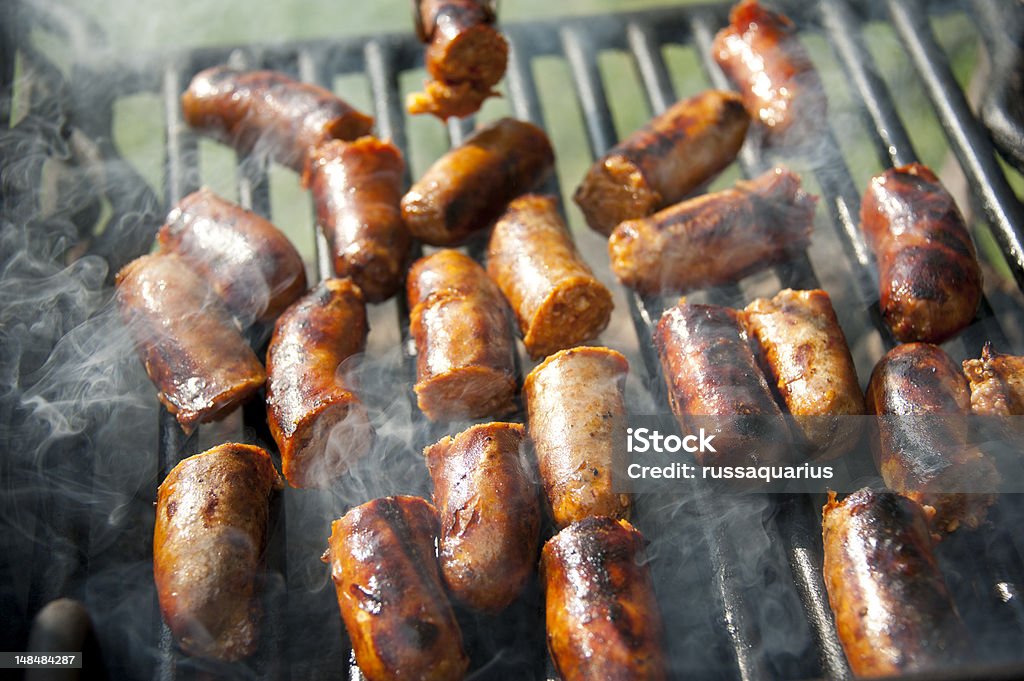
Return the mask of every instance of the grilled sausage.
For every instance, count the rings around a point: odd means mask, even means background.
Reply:
[[[765,374],[773,383],[814,455],[823,459],[832,459],[844,455],[858,442],[858,419],[848,418],[865,414],[864,400],[851,354],[828,295],[824,290],[795,291],[787,288],[771,299],[757,299],[745,308],[743,318],[748,334],[756,341],[766,368]]]
[[[1004,354],[994,350],[990,343],[985,343],[980,359],[965,360],[962,365],[970,385],[972,413],[984,416],[1011,416],[1024,415],[1024,357]]]
[[[199,131],[233,147],[241,153],[266,152],[276,161],[298,172],[303,170],[309,149],[332,139],[352,140],[370,133],[374,119],[359,112],[328,90],[312,84],[297,81],[282,73],[271,71],[243,71],[224,66],[216,66],[197,73],[182,97],[182,108],[185,120]]]
[[[427,244],[443,246],[460,244],[475,232],[487,227],[500,216],[511,199],[538,186],[550,174],[554,160],[553,150],[543,130],[529,123],[509,118],[504,118],[477,131],[462,145],[450,151],[432,165],[403,198],[401,204],[404,219],[409,230],[417,238]]]
[[[198,424],[220,419],[251,397],[262,387],[266,377],[263,367],[236,327],[227,311],[202,279],[189,269],[185,261],[174,254],[142,256],[125,266],[116,277],[117,297],[122,317],[133,336],[136,348],[151,380],[157,388],[159,401],[174,415],[185,432],[190,434]]]
[[[985,518],[988,506],[994,503],[998,475],[992,461],[974,446],[967,444],[968,424],[965,416],[971,407],[967,383],[958,366],[937,346],[921,343],[912,343],[894,347],[877,364],[871,376],[866,395],[868,412],[883,417],[879,421],[880,436],[875,444],[876,459],[883,479],[888,487],[934,510],[933,526],[940,532],[951,532],[961,525],[977,528]],[[978,493],[949,493],[958,491],[974,491]]]
[[[714,177],[734,160],[743,142],[750,120],[738,95],[728,92],[711,90],[678,102],[621,142],[593,164],[573,196],[590,226],[602,234],[609,235],[617,224],[625,220],[644,217],[683,198]]]
[[[661,617],[644,549],[646,542],[642,535],[626,521],[605,517],[589,517],[574,523],[549,540],[543,549],[541,567],[546,593],[546,620],[548,647],[560,678],[564,681],[649,681],[667,678]]]
[[[716,452],[697,452],[696,459],[702,465],[732,465],[786,463],[788,434],[783,417],[755,360],[737,313],[731,308],[681,303],[663,313],[654,335],[654,341],[662,366],[671,408],[684,432],[697,432],[699,428],[714,434]]]
[[[804,192],[799,177],[790,171],[775,168],[752,180],[738,182],[734,188],[693,198],[665,209],[649,217],[625,221],[616,227],[608,241],[612,270],[622,283],[645,294],[687,290],[735,282],[751,273],[785,260],[791,254],[806,248],[810,238],[817,198]]]
[[[430,420],[495,417],[513,411],[516,390],[515,341],[510,322],[507,304],[497,287],[479,264],[458,251],[443,250],[417,260],[410,270],[407,281],[407,296],[410,308],[410,331],[417,348],[417,381],[414,387],[419,407]]]
[[[833,492],[823,510],[824,579],[840,640],[853,673],[859,677],[894,676],[917,671],[938,670],[964,660],[970,653],[967,631],[956,610],[934,555],[925,513],[918,504],[894,492],[863,489],[837,503]]]
[[[283,473],[291,485],[297,487],[324,487],[370,450],[374,434],[367,413],[342,369],[343,364],[365,349],[368,327],[365,307],[360,290],[348,279],[328,279],[287,310],[278,321],[269,345],[267,359],[267,406],[270,431],[280,451]]]
[[[380,302],[390,297],[401,287],[410,256],[411,238],[401,218],[402,177],[405,165],[399,150],[391,143],[367,136],[351,143],[332,141],[318,147],[311,152],[304,180],[312,193],[319,224],[330,246],[334,271],[338,277],[352,277],[369,302]]]
[[[529,434],[535,450],[549,510],[557,526],[563,527],[588,516],[606,515],[615,518],[629,518],[631,506],[630,496],[613,492],[612,473],[624,453],[620,444],[625,442],[626,416],[623,392],[629,364],[620,353],[604,347],[580,347],[556,352],[535,368],[524,381],[523,395],[528,414]]]
[[[791,146],[814,141],[822,135],[827,123],[827,101],[821,80],[806,50],[799,40],[792,23],[786,16],[761,7],[756,0],[743,0],[730,12],[730,24],[717,34],[712,44],[712,54],[728,78],[740,91],[749,114],[761,124],[767,143],[779,146]]]
[[[379,498],[358,506],[332,524],[328,555],[340,610],[360,669],[369,681],[391,681],[395,679],[414,679],[418,681],[453,681],[462,678],[469,662],[462,645],[461,633],[441,582],[434,548],[439,529],[434,508],[421,498],[407,496]]]
[[[883,317],[896,338],[902,341],[942,342],[965,327],[973,320],[981,298],[982,277],[973,243],[955,202],[933,173],[926,166],[916,164],[890,169],[871,179],[861,206],[861,226],[878,262],[880,281],[880,306]]]
[[[178,255],[207,280],[244,327],[255,321],[272,321],[289,305],[305,292],[307,283],[302,258],[285,235],[266,219],[226,200],[207,189],[201,189],[183,198],[170,213],[157,236],[161,251]]]
[[[182,649],[190,655],[233,661],[251,655],[258,645],[261,613],[257,584],[268,531],[269,501],[272,491],[283,485],[267,451],[251,445],[227,443],[181,461],[168,475],[158,490],[153,546],[154,572],[161,613]]]
[[[532,358],[537,359],[593,339],[608,325],[613,305],[611,294],[595,277],[576,249],[569,231],[559,215],[555,198],[528,194],[513,201],[493,229],[488,248],[487,269],[490,276],[499,286],[515,312],[526,348]]]
[[[458,600],[482,611],[497,613],[513,602],[533,573],[539,545],[541,513],[539,499],[532,472],[520,454],[524,433],[523,425],[509,423],[488,423],[473,426],[453,437],[448,436],[423,451],[434,488],[433,498],[438,510],[441,530],[438,548],[441,573],[450,593]]]
[[[495,17],[491,2],[484,0],[417,0],[418,7],[414,10],[421,38],[428,43],[425,58],[425,66],[432,80],[425,82],[425,92],[410,95],[407,102],[408,111],[413,114],[430,113],[443,119],[453,116],[464,117],[477,111],[485,99],[498,94],[493,88],[505,74],[509,47],[505,39],[494,27]]]

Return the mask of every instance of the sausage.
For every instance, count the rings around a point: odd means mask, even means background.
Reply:
[[[161,612],[181,648],[190,655],[232,661],[251,655],[258,646],[261,612],[258,582],[268,531],[270,495],[283,485],[267,451],[247,444],[226,443],[179,462],[158,488],[153,546],[155,579]]]
[[[414,679],[418,681],[454,681],[462,678],[470,662],[463,649],[461,633],[442,585],[434,548],[440,530],[434,507],[418,497],[396,496],[376,499],[353,508],[342,518],[333,522],[327,554],[341,614],[353,646],[357,664],[368,681],[391,681],[395,679]]]
[[[462,145],[450,151],[433,164],[403,198],[401,204],[403,217],[410,232],[422,242],[440,247],[461,244],[474,233],[487,227],[502,214],[509,201],[541,184],[551,172],[554,160],[554,152],[544,131],[529,123],[509,118],[503,118],[477,131]]]
[[[865,414],[864,400],[851,354],[827,292],[821,289],[802,291],[785,289],[771,299],[757,299],[746,307],[742,316],[748,335],[757,343],[769,382],[774,384],[788,411],[816,458],[835,459],[848,452],[859,441],[859,419],[849,418]]]
[[[795,146],[818,140],[826,128],[828,108],[824,87],[818,74],[791,21],[785,15],[764,8],[755,0],[742,0],[730,12],[730,24],[717,34],[712,45],[712,55],[727,77],[740,92],[747,110],[752,118],[759,121],[767,143],[777,146]]]
[[[990,343],[985,343],[980,359],[965,360],[962,365],[970,386],[971,409],[974,414],[985,416],[1011,416],[1024,415],[1024,357],[1005,354],[995,351]]]
[[[861,205],[861,227],[878,261],[881,313],[892,333],[900,341],[942,342],[968,325],[974,318],[982,294],[982,276],[974,245],[955,202],[931,170],[920,164],[913,164],[887,170],[870,181]]]
[[[608,240],[612,271],[623,284],[649,295],[673,291],[682,292],[698,288],[733,283],[747,275],[782,261],[807,247],[813,227],[813,220],[817,198],[803,192],[799,176],[783,168],[774,168],[752,180],[737,182],[734,188],[693,198],[665,209],[649,217],[621,222]]]
[[[329,244],[335,274],[339,277],[352,277],[369,302],[381,302],[400,290],[411,254],[411,238],[402,220],[400,205],[405,164],[399,150],[391,143],[367,136],[353,142],[331,141],[312,150],[303,183],[311,190],[319,224]]]
[[[134,339],[136,348],[151,380],[157,388],[157,397],[188,434],[199,424],[220,419],[250,398],[263,386],[266,378],[264,368],[238,330],[227,311],[201,278],[193,272],[181,258],[172,254],[145,255],[126,265],[116,277],[117,299],[122,317]]]
[[[612,472],[624,454],[621,445],[625,440],[626,421],[624,386],[629,367],[627,360],[619,352],[603,347],[579,347],[558,352],[548,357],[527,376],[523,388],[523,396],[528,415],[529,434],[535,450],[549,511],[556,525],[561,528],[589,516],[605,515],[615,518],[628,518],[632,507],[629,495],[615,493],[612,484]]]
[[[441,529],[438,547],[441,574],[450,594],[460,601],[481,611],[496,613],[506,608],[518,595],[534,572],[540,537],[541,509],[533,472],[520,453],[524,436],[524,426],[512,423],[489,423],[475,425],[453,437],[449,435],[423,451],[433,484],[433,499],[437,507]]]
[[[934,555],[925,512],[918,504],[894,492],[863,489],[837,502],[833,492],[823,510],[824,580],[839,636],[852,671],[858,677],[894,676],[917,671],[936,671],[965,660],[971,653],[967,631],[957,612]]]
[[[663,647],[663,625],[644,549],[647,540],[628,521],[604,517],[589,517],[575,522],[548,541],[542,552],[541,571],[546,593],[546,621],[548,648],[560,678],[564,681],[653,681],[667,678],[666,659]]]
[[[510,323],[508,306],[497,287],[480,265],[464,254],[453,250],[440,250],[413,263],[407,279],[407,297],[410,308],[410,333],[415,342],[417,353],[417,381],[414,387],[419,407],[433,421],[498,416],[514,411],[516,389],[515,340]]]
[[[995,489],[999,478],[992,460],[974,446],[967,443],[970,400],[967,383],[959,368],[940,347],[923,343],[909,343],[892,348],[875,366],[866,394],[868,412],[878,416],[879,436],[875,443],[876,461],[885,484],[890,488],[935,511],[932,523],[938,532],[952,532],[961,525],[974,529],[984,521],[988,508],[996,499]],[[957,491],[970,491],[978,493],[951,493]]]
[[[366,309],[359,289],[350,279],[328,279],[288,309],[278,320],[268,348],[267,361],[267,412],[270,431],[280,450],[283,474],[294,487],[325,487],[370,450],[374,436],[367,412],[342,368],[355,356],[364,351],[368,332]]]
[[[625,220],[644,217],[680,200],[713,178],[734,160],[743,142],[750,120],[739,96],[731,92],[710,90],[678,102],[621,142],[593,164],[573,196],[591,228],[609,236],[615,226]]]
[[[575,346],[595,338],[608,324],[613,306],[611,294],[595,277],[575,247],[571,234],[558,213],[556,199],[548,196],[528,195],[514,200],[493,228],[488,248],[487,272],[500,288],[516,313],[525,346],[533,359],[539,359],[559,350]]]
[[[157,234],[161,252],[178,254],[194,270],[206,279],[244,327],[255,321],[272,321],[286,308],[305,292],[307,284],[302,258],[285,235],[266,219],[224,199],[205,188],[188,195],[177,204]]]
[[[425,57],[425,67],[432,80],[425,82],[425,92],[411,94],[406,102],[410,114],[430,113],[443,119],[453,116],[464,117],[477,111],[486,98],[499,95],[493,88],[502,78],[507,67],[508,43],[494,25],[496,17],[491,2],[484,0],[414,0],[414,10],[421,37],[428,45]]]
[[[209,136],[234,147],[239,153],[266,152],[276,161],[298,172],[303,170],[309,149],[331,139],[352,140],[370,133],[374,120],[358,111],[328,90],[313,84],[297,81],[282,73],[271,71],[243,71],[225,66],[216,66],[200,72],[193,78],[181,101],[184,118],[188,124]]]

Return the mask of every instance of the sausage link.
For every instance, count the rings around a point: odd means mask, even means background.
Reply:
[[[1024,357],[1004,354],[994,350],[990,343],[985,343],[980,359],[965,360],[962,365],[970,384],[971,402],[971,409],[973,413],[984,416],[1011,416],[1024,415]]]
[[[595,277],[576,249],[571,234],[559,215],[555,197],[527,195],[513,201],[493,229],[488,247],[487,268],[489,275],[499,286],[515,312],[526,348],[533,359],[539,359],[559,350],[575,346],[595,338],[608,325],[613,305],[611,294]]]
[[[153,546],[154,572],[161,613],[182,649],[190,655],[233,661],[252,655],[258,647],[261,609],[257,586],[268,531],[269,501],[272,491],[283,486],[267,451],[251,445],[227,443],[179,462],[158,488]]]

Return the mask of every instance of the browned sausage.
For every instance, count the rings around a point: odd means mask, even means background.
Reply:
[[[443,250],[417,260],[410,270],[407,281],[407,296],[410,309],[410,333],[415,341],[417,352],[417,381],[414,387],[420,409],[431,421],[498,416],[513,411],[516,389],[515,342],[507,303],[481,266],[464,254],[453,250]]]
[[[743,318],[748,332],[760,348],[769,380],[773,382],[785,405],[815,456],[825,459],[838,458],[858,443],[859,419],[851,418],[865,414],[864,400],[851,354],[827,292],[820,290],[797,291],[785,289],[771,299],[757,299],[745,308]]]
[[[901,341],[941,342],[965,327],[973,320],[981,297],[982,277],[973,243],[954,200],[928,168],[916,163],[906,166],[890,169],[871,179],[861,205],[861,227],[878,260],[881,313],[894,336]]]
[[[303,170],[309,149],[331,139],[351,140],[370,133],[374,119],[359,112],[328,90],[312,84],[297,81],[282,73],[271,71],[242,71],[224,66],[216,66],[197,73],[182,97],[182,108],[185,120],[200,131],[237,149],[240,153],[265,152],[277,161],[299,172]]]
[[[839,636],[853,673],[859,677],[894,676],[917,671],[938,671],[952,664],[961,663],[971,654],[967,631],[955,608],[933,552],[926,516],[918,504],[894,492],[863,489],[836,503],[833,492],[823,509],[824,579]]]
[[[984,521],[987,509],[996,499],[995,489],[999,478],[992,461],[974,446],[967,444],[970,401],[967,383],[959,368],[940,347],[924,343],[912,343],[894,347],[877,364],[871,376],[866,395],[868,412],[879,416],[880,437],[876,443],[876,457],[882,477],[888,487],[934,510],[933,526],[940,532],[950,532],[962,525],[975,529]],[[973,490],[979,493],[948,493]]]
[[[227,443],[181,461],[159,486],[153,544],[154,572],[161,613],[182,649],[190,655],[234,661],[254,653],[259,641],[261,609],[257,585],[268,531],[269,501],[272,491],[283,485],[267,451],[251,445]]]
[[[367,413],[345,375],[343,363],[364,350],[368,331],[366,309],[359,288],[348,279],[327,279],[287,310],[279,319],[269,345],[267,359],[267,395],[268,425],[281,454],[283,473],[291,485],[298,487],[325,487],[370,450],[374,435]]]
[[[439,514],[441,530],[438,549],[442,577],[453,597],[479,610],[496,613],[508,606],[518,595],[534,571],[539,546],[541,510],[532,468],[521,455],[524,433],[523,425],[510,423],[488,423],[473,426],[453,437],[448,436],[423,451],[434,486],[433,497]]]
[[[984,416],[1011,416],[1024,415],[1024,357],[1004,354],[994,350],[990,343],[985,343],[980,359],[965,360],[962,365],[970,384],[971,406],[973,413]]]
[[[266,377],[263,367],[238,330],[227,311],[202,279],[189,268],[184,260],[174,254],[141,256],[124,267],[117,276],[117,297],[122,317],[134,339],[136,348],[151,380],[157,388],[159,401],[174,415],[185,432],[190,433],[198,424],[220,419],[255,394],[263,385]]]
[[[418,497],[399,496],[376,499],[357,507],[332,524],[328,555],[340,610],[360,669],[369,681],[392,681],[396,679],[423,681],[455,681],[463,677],[469,661],[463,649],[461,633],[442,585],[434,549],[439,529],[434,507]]]
[[[624,453],[621,445],[625,441],[626,419],[623,388],[630,365],[620,353],[604,347],[580,347],[557,352],[550,356],[528,375],[523,385],[523,396],[528,414],[529,434],[535,450],[549,510],[558,528],[589,516],[604,515],[616,518],[629,518],[631,506],[630,496],[613,492],[612,474]]]
[[[541,566],[546,593],[546,623],[549,652],[562,681],[653,681],[667,678],[661,617],[644,549],[647,540],[626,521],[605,517],[589,517],[574,523],[549,540],[543,549]]]
[[[782,146],[812,142],[819,138],[827,124],[827,101],[821,80],[805,48],[800,42],[792,23],[786,16],[761,7],[756,0],[742,0],[730,12],[730,24],[716,35],[712,47],[713,56],[731,82],[740,90],[746,107],[752,118],[760,121],[768,142]]]
[[[401,218],[402,175],[405,167],[400,151],[391,143],[367,136],[351,143],[331,141],[312,150],[303,183],[311,190],[316,208],[318,223],[329,243],[335,275],[351,277],[360,288],[369,302],[380,302],[390,297],[401,287],[410,256],[411,238]]]
[[[608,324],[613,306],[611,294],[595,277],[576,249],[570,232],[558,213],[556,198],[528,194],[513,201],[493,229],[488,248],[487,269],[515,311],[527,350],[532,358],[539,359],[559,350],[575,346],[595,338]]]
[[[504,118],[477,131],[462,145],[450,151],[432,165],[403,198],[401,204],[407,227],[416,238],[428,244],[443,246],[459,244],[476,232],[489,226],[503,212],[509,201],[539,185],[552,170],[554,159],[553,150],[543,130],[529,123],[509,118]]]
[[[170,213],[158,236],[161,251],[178,255],[207,280],[236,317],[246,326],[255,321],[272,321],[289,305],[305,292],[307,283],[302,258],[285,235],[266,219],[224,199],[207,189],[201,189],[183,198]]]
[[[804,192],[799,177],[790,171],[775,168],[752,180],[738,182],[734,188],[693,198],[665,209],[649,217],[625,221],[616,227],[608,241],[612,270],[622,283],[645,294],[675,291],[681,292],[703,287],[732,283],[749,274],[785,260],[789,256],[806,248],[811,235],[817,198]]]
[[[743,142],[750,120],[738,95],[728,92],[711,90],[678,102],[621,142],[593,164],[573,196],[590,226],[602,234],[609,235],[617,224],[625,220],[644,217],[683,198],[713,178],[734,160]]]

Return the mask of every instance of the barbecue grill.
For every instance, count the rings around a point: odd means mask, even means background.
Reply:
[[[6,452],[0,547],[0,601],[4,650],[24,650],[32,618],[45,603],[63,594],[83,599],[91,608],[107,672],[116,677],[174,679],[201,676],[243,678],[361,678],[347,644],[325,567],[318,560],[333,520],[351,505],[386,493],[430,493],[419,449],[458,427],[426,424],[409,400],[414,361],[404,300],[373,306],[367,360],[357,371],[382,438],[354,476],[330,491],[286,490],[273,507],[261,649],[251,660],[233,666],[187,658],[177,650],[157,608],[150,571],[155,486],[177,462],[235,428],[245,440],[270,444],[263,405],[258,400],[225,426],[207,426],[186,438],[171,415],[161,409],[157,428],[125,424],[125,433],[156,437],[132,443],[145,484],[119,492],[123,508],[100,509],[91,493],[111,485],[111,470],[88,430],[55,436],[29,461],[15,453],[33,442],[14,426],[40,403],[29,398],[53,347],[21,348],[19,370],[1,350],[0,421]],[[365,78],[379,133],[407,152],[412,140],[401,97],[401,78],[421,67],[423,49],[413,33],[162,52],[136,58],[77,63],[66,79],[25,39],[29,25],[60,30],[59,17],[6,2],[1,9],[0,76],[39,95],[11,130],[3,129],[3,223],[28,225],[76,256],[100,256],[113,272],[148,249],[168,207],[206,181],[199,140],[180,119],[179,96],[195,72],[218,63],[280,70],[330,88],[340,76]],[[822,584],[819,496],[759,495],[731,500],[696,490],[690,499],[637,498],[636,523],[652,541],[650,552],[673,668],[679,676],[708,679],[850,678]],[[863,132],[853,143],[870,142],[882,167],[917,160],[910,136],[864,36],[881,25],[890,26],[921,84],[982,218],[975,240],[991,236],[1016,287],[1024,289],[1024,211],[931,26],[935,18],[966,15],[977,32],[998,46],[1013,40],[999,19],[1011,3],[988,0],[954,2],[821,0],[813,3],[774,3],[793,18],[804,37],[822,36],[832,49]],[[665,110],[679,95],[665,49],[692,48],[701,68],[701,86],[728,87],[710,56],[711,39],[727,19],[728,3],[502,25],[511,47],[505,86],[510,114],[543,125],[563,93],[541,91],[534,71],[559,61],[568,68],[591,156],[600,156],[629,130],[617,127],[598,60],[608,52],[627,53],[652,114]],[[854,347],[862,383],[876,358],[892,343],[877,312],[877,272],[857,226],[861,182],[854,180],[847,161],[851,140],[838,138],[834,122],[816,158],[790,160],[821,197],[813,248],[794,260],[736,285],[699,292],[694,299],[736,306],[781,287],[814,288],[824,281]],[[983,530],[955,533],[938,548],[942,568],[976,645],[979,665],[942,671],[948,679],[1024,677],[1024,610],[1021,606],[1024,502],[1004,493]],[[554,678],[545,652],[540,588],[534,583],[510,611],[495,619],[460,613],[476,678]],[[605,339],[631,357],[634,404],[665,404],[659,364],[651,342],[652,327],[671,300],[636,296],[616,286],[617,310]],[[112,143],[117,103],[140,92],[159,95],[165,140],[163,191],[154,191]],[[977,355],[985,339],[1007,352],[1023,352],[1019,292],[989,284],[976,323],[946,346],[957,359]],[[54,158],[106,196],[103,204],[81,197],[41,211],[36,190],[47,177],[44,160]],[[268,167],[261,159],[237,158],[238,201],[275,221]],[[611,282],[601,238],[578,232],[581,249],[604,281]],[[740,154],[740,171],[749,177],[776,161],[748,143]],[[474,120],[451,120],[447,127],[449,143],[458,145],[473,128]],[[322,236],[316,236],[316,272],[328,277],[331,257]],[[94,329],[109,330],[110,305],[94,302]],[[579,177],[561,175],[544,188],[558,194],[574,188]],[[23,306],[0,317],[7,324],[32,324]],[[142,375],[139,400],[156,404]],[[107,227],[99,234],[89,232],[103,214]],[[264,329],[251,332],[257,346],[267,341]],[[557,154],[563,141],[550,129]],[[24,517],[36,524],[19,530]]]

